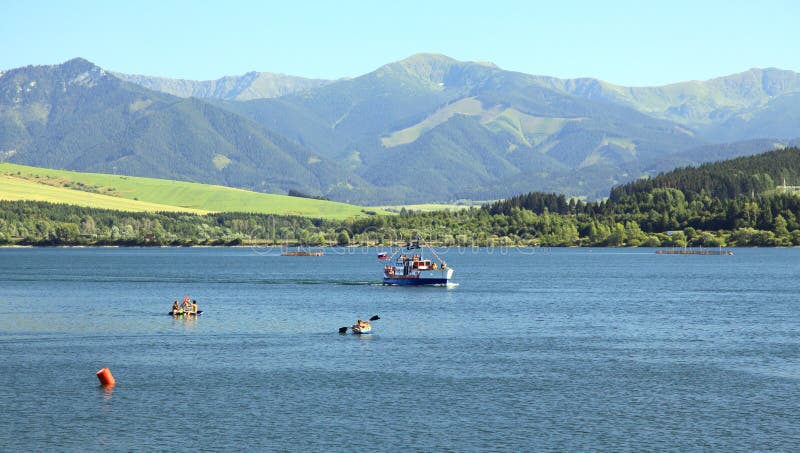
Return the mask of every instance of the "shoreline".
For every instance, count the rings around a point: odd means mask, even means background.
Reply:
[[[248,244],[228,245],[126,245],[122,244],[104,245],[33,245],[5,244],[0,245],[0,249],[39,249],[56,248],[71,249],[136,248],[145,249],[168,248],[172,249],[189,248],[197,249],[204,248],[227,248],[231,249],[242,248],[273,249],[278,250],[295,249],[299,247],[304,247],[310,249],[360,249],[401,248],[405,245],[359,245],[339,246],[335,245],[313,246],[281,245]],[[581,246],[577,245],[565,246],[548,246],[513,245],[491,246],[486,245],[478,246],[457,246],[431,245],[436,249],[543,249],[639,249],[672,250],[672,248],[661,246],[656,247],[634,246],[601,246],[593,245]],[[723,250],[733,248],[740,248],[755,249],[759,248],[780,249],[789,249],[800,248],[800,245],[782,246],[732,246],[722,247]],[[719,247],[687,247],[686,250],[699,251],[718,251]],[[665,254],[687,255],[691,254],[708,255],[703,253],[660,253]]]

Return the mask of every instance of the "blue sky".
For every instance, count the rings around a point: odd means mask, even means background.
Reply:
[[[779,0],[749,1],[540,1],[362,1],[225,1],[139,0],[130,2],[102,1],[23,1],[0,0],[0,70],[35,64],[57,64],[79,55],[112,71],[201,80],[257,70],[320,78],[353,77],[419,52],[443,53],[459,60],[492,61],[504,69],[560,77],[595,77],[617,84],[640,86],[713,78],[757,67],[775,67],[800,71],[800,40],[796,33],[800,2]]]

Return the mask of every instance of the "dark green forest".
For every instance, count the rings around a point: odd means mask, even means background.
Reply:
[[[401,243],[418,233],[434,244],[446,246],[690,246],[800,246],[800,194],[783,184],[793,185],[800,181],[800,148],[788,148],[759,155],[681,169],[615,187],[606,200],[588,203],[551,193],[529,193],[481,207],[462,211],[404,212],[396,216],[377,216],[339,221],[241,213],[223,213],[200,215],[169,213],[129,213],[39,202],[0,202],[0,242],[6,244],[33,245],[126,245],[130,246],[253,245],[387,245]]]

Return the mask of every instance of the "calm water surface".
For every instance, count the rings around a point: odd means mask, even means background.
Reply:
[[[280,257],[277,250],[234,249],[0,249],[0,451],[219,450],[538,451],[557,450],[638,450],[797,451],[800,447],[800,312],[798,305],[799,249],[737,249],[735,256],[659,256],[652,249],[438,250],[456,271],[456,289],[380,287],[376,250],[329,250],[324,257]],[[206,313],[198,319],[175,319],[166,315],[172,301],[189,293]],[[339,336],[336,329],[379,313],[372,337]],[[94,372],[108,365],[119,383],[111,390],[100,389]]]

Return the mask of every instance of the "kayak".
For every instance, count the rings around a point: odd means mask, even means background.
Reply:
[[[381,319],[378,315],[374,315],[367,321],[363,321],[359,319],[357,323],[349,327],[342,327],[338,329],[339,334],[346,334],[348,329],[350,329],[351,333],[355,335],[367,335],[371,334],[372,330],[371,326],[370,321],[375,321]]]
[[[363,335],[371,334],[371,326],[367,325],[362,327],[354,326],[351,327],[352,334]]]

